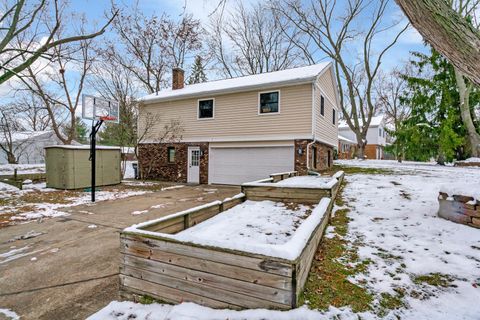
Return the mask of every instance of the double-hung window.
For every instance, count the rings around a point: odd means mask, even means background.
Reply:
[[[205,99],[201,100],[198,100],[198,119],[213,119],[214,117],[214,99]]]
[[[264,114],[279,113],[280,109],[280,92],[278,91],[273,91],[271,92],[265,92],[259,93],[259,114]]]

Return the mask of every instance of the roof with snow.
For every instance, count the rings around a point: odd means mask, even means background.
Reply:
[[[13,132],[11,136],[11,139],[5,139],[5,136],[2,132],[0,135],[0,143],[5,143],[6,141],[19,142],[23,142],[28,140],[32,140],[32,141],[36,139],[46,137],[54,133],[50,130],[48,131],[23,131]]]
[[[379,116],[374,116],[371,118],[370,127],[376,127],[380,125],[384,119],[384,115],[377,115]],[[341,120],[340,122],[339,120],[339,126],[338,124],[339,129],[345,129],[345,128],[349,129],[349,127],[346,121],[345,120]],[[362,125],[362,122],[360,118],[359,120],[359,124]]]
[[[345,142],[353,144],[356,144],[356,141],[354,141],[345,137],[341,135],[338,135],[338,139]]]
[[[170,89],[163,90],[146,96],[141,99],[142,102],[149,103],[172,100],[216,94],[254,90],[253,89],[271,86],[281,86],[306,83],[314,81],[317,77],[331,66],[331,62],[324,62],[324,63],[272,72],[227,79],[188,85],[181,89],[174,90]]]

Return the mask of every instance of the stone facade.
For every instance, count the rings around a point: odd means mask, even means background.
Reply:
[[[333,147],[319,142],[316,142],[310,146],[310,150],[309,154],[312,159],[316,159],[316,163],[311,163],[311,170],[316,171],[321,171],[329,169],[333,166],[333,156],[334,152]],[[308,144],[312,142],[312,140],[295,140],[295,171],[298,171],[299,175],[305,175],[308,173],[307,162],[307,148]],[[311,154],[312,149],[316,149],[316,158]],[[297,151],[302,150],[301,154]]]
[[[204,184],[208,184],[208,169],[209,147],[208,143],[153,143],[149,144],[139,144],[139,164],[141,176],[148,179],[157,179],[167,181],[186,183],[187,181],[188,159],[188,147],[191,146],[200,147],[201,154],[200,159],[200,183]],[[172,163],[168,163],[168,147],[175,147],[175,161]]]
[[[142,178],[185,183],[187,182],[188,166],[188,146],[200,147],[201,152],[200,163],[200,184],[208,184],[208,171],[209,143],[205,142],[197,143],[187,143],[179,142],[177,143],[160,143],[140,144],[138,149],[140,174]],[[317,171],[326,170],[332,167],[334,151],[332,147],[322,143],[316,142],[309,148],[315,147],[316,151],[316,158],[310,153],[310,157],[315,158],[317,163],[312,164],[312,170]],[[307,145],[313,140],[295,140],[295,161],[294,170],[298,171],[299,175],[305,175],[308,173],[307,166]],[[175,161],[171,163],[168,162],[168,148],[175,147]],[[297,150],[302,149],[301,155]]]
[[[438,216],[451,221],[471,226],[476,228],[480,228],[480,202],[471,197],[468,197],[460,195],[456,195],[450,196],[444,193],[440,193],[438,198],[439,202],[439,209]]]

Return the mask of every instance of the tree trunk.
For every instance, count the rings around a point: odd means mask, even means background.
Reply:
[[[16,157],[15,156],[12,152],[7,152],[7,160],[9,164],[18,164],[17,161]]]
[[[473,82],[480,86],[480,33],[463,17],[452,9],[445,0],[395,0],[409,19],[412,24],[432,47],[446,57],[454,66],[460,70]]]
[[[471,152],[473,157],[480,157],[480,135],[477,131],[471,115],[470,108],[470,97],[471,87],[466,84],[463,74],[461,71],[455,68],[455,74],[457,86],[459,92],[460,100],[460,111],[462,120],[467,130],[469,144],[471,148]]]

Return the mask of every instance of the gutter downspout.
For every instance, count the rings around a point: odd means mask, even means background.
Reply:
[[[311,170],[310,157],[310,150],[311,146],[315,143],[315,82],[316,81],[312,82],[312,137],[313,141],[307,144],[307,148],[306,152],[307,158],[307,172]]]

